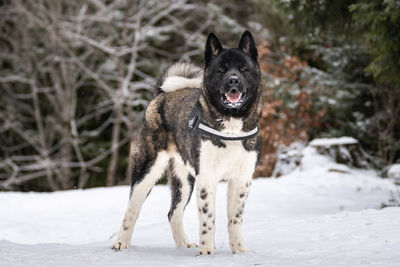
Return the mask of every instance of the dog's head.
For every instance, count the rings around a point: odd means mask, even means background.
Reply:
[[[219,112],[225,115],[234,116],[245,116],[248,110],[252,107],[259,98],[260,92],[260,74],[258,62],[258,54],[253,37],[249,31],[245,31],[240,40],[238,48],[224,49],[216,36],[212,32],[208,37],[205,49],[205,66],[204,85],[205,93],[211,104],[215,106]]]

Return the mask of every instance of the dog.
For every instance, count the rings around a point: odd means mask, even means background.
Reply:
[[[195,183],[199,218],[199,250],[197,255],[206,255],[215,254],[215,206],[216,188],[218,181],[228,180],[228,226],[230,246],[234,254],[248,251],[242,238],[242,218],[254,171],[259,158],[261,147],[261,137],[258,133],[258,124],[261,114],[261,99],[260,72],[257,49],[250,31],[245,31],[240,39],[238,48],[225,49],[213,33],[209,34],[205,47],[205,68],[188,63],[177,63],[169,67],[160,77],[154,97],[146,109],[143,123],[138,132],[136,145],[131,154],[130,174],[131,178],[131,188],[129,202],[118,237],[112,248],[117,251],[128,248],[130,244],[134,226],[144,201],[157,181],[165,174],[167,174],[172,194],[171,208],[167,214],[175,242],[178,247],[198,247],[190,242],[184,230],[183,221],[184,210],[190,199]]]

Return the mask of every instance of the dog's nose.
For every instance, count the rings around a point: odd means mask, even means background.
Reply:
[[[236,86],[240,84],[240,80],[238,76],[231,76],[228,78],[228,82],[229,86]]]

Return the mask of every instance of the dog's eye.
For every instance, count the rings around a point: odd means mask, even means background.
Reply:
[[[218,69],[218,72],[223,73],[225,73],[225,68],[221,67]]]
[[[240,72],[244,72],[247,71],[247,67],[246,66],[242,66],[239,68]]]

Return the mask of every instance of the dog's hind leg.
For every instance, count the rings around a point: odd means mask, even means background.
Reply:
[[[112,247],[113,249],[117,250],[126,249],[130,244],[134,227],[142,206],[151,189],[157,181],[162,175],[168,165],[169,159],[168,152],[162,151],[157,153],[154,158],[142,156],[140,159],[140,154],[133,159],[132,174],[132,182],[130,198],[121,229],[120,230],[117,240]]]
[[[170,224],[173,236],[176,243],[177,247],[196,247],[196,244],[190,242],[186,234],[184,229],[183,220],[184,210],[190,199],[193,189],[195,179],[188,171],[184,165],[171,161],[171,166],[169,174],[169,182],[171,189],[171,193],[172,197],[171,202],[171,207],[168,213],[168,217]]]

